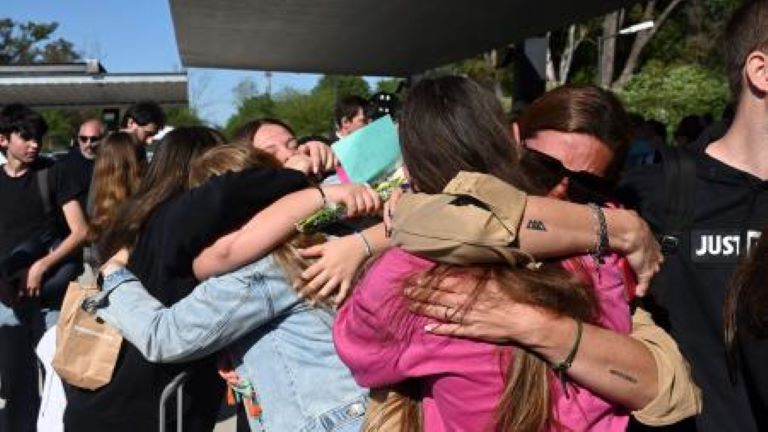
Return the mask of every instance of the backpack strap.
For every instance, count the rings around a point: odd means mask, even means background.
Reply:
[[[663,166],[665,178],[665,188],[667,195],[664,224],[662,232],[658,235],[664,255],[671,255],[677,252],[680,241],[680,237],[693,223],[694,209],[696,170],[696,162],[693,154],[688,150],[677,147],[663,147],[661,151],[663,160]]]
[[[44,210],[46,215],[50,215],[52,211],[52,205],[50,197],[50,191],[48,179],[49,169],[45,168],[37,171],[36,173],[39,192],[42,200]]]

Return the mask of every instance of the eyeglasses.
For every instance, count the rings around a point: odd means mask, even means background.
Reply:
[[[79,141],[85,143],[91,143],[100,141],[102,138],[102,136],[93,136],[79,135],[78,138]]]

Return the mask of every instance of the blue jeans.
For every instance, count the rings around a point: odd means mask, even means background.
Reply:
[[[310,423],[304,426],[300,432],[360,432],[364,421],[367,401],[367,397],[362,397],[343,406],[338,407],[317,417]],[[252,424],[252,430],[256,430]]]

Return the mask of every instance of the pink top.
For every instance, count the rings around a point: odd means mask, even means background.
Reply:
[[[410,254],[395,247],[382,256],[368,271],[350,298],[339,311],[334,324],[333,335],[337,352],[361,386],[372,388],[388,386],[411,378],[419,378],[423,387],[423,410],[425,431],[488,431],[494,411],[503,391],[505,366],[509,360],[509,351],[493,344],[434,335],[424,332],[423,326],[432,320],[409,313],[401,293],[405,279],[415,273],[422,272],[434,266],[433,262]],[[554,387],[555,413],[561,425],[573,431],[624,431],[629,423],[626,411],[607,402],[582,388],[569,383],[570,398],[565,397],[558,382]],[[589,257],[581,260],[593,278],[603,314],[601,324],[626,334],[631,326],[622,270],[617,264],[619,258],[611,257],[597,269]],[[390,323],[403,323],[395,328]]]

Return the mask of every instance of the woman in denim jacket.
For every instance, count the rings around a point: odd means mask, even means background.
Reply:
[[[367,187],[351,185],[323,187],[322,193],[309,189],[286,196],[269,209],[256,216],[239,231],[224,237],[202,253],[195,262],[196,271],[231,265],[238,260],[250,258],[253,262],[225,275],[213,277],[198,285],[190,295],[168,308],[150,295],[136,277],[113,261],[104,268],[103,291],[109,299],[97,314],[119,330],[150,361],[167,363],[188,361],[205,356],[227,347],[233,359],[239,360],[235,367],[238,376],[248,381],[255,389],[252,396],[264,411],[248,419],[252,430],[289,431],[358,431],[364,418],[367,390],[358,386],[335,352],[331,334],[334,313],[330,308],[312,306],[291,285],[287,273],[295,273],[285,258],[296,251],[289,246],[254,261],[289,235],[295,221],[315,211],[327,201],[343,202],[350,208],[356,201],[358,214],[378,210],[380,203]],[[241,155],[244,150],[225,146],[210,151],[199,163],[207,175],[222,170],[221,163],[240,165],[227,167],[224,171],[241,169],[255,161]],[[263,154],[255,163],[265,163]]]

